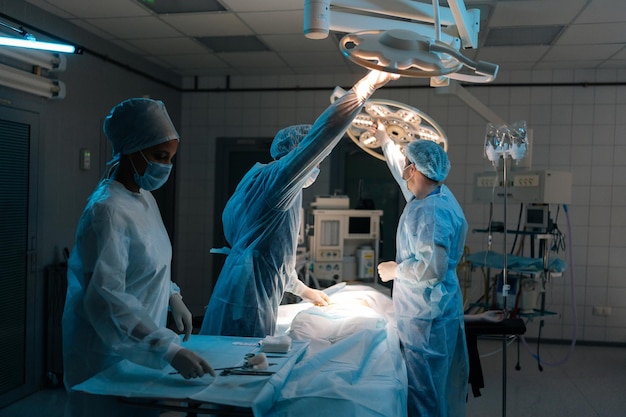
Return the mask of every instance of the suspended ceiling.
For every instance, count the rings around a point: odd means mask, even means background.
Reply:
[[[342,35],[333,33],[325,40],[310,40],[303,35],[303,0],[116,0],[96,1],[74,0],[25,0],[101,38],[182,76],[210,75],[343,73],[363,70],[340,55],[337,38]],[[561,68],[592,69],[626,68],[626,0],[465,0],[466,9],[478,8],[481,12],[481,25],[478,49],[463,51],[468,57],[498,64],[501,70],[536,70]],[[183,5],[196,11],[181,12]],[[214,11],[200,11],[208,5]],[[67,39],[80,45],[81,39]]]

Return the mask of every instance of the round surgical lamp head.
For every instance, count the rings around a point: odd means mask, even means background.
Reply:
[[[430,140],[440,145],[447,153],[448,143],[446,135],[442,128],[428,115],[415,108],[402,103],[388,100],[370,100],[365,103],[362,110],[355,118],[347,130],[348,136],[364,151],[384,162],[385,158],[380,148],[380,144],[374,135],[377,127],[377,120],[382,123],[388,136],[402,149],[411,142],[417,140]]]
[[[471,82],[489,82],[495,79],[498,69],[497,65],[481,61],[475,62],[461,54],[458,50],[459,42],[453,42],[453,45],[406,30],[395,29],[384,31],[380,30],[364,31],[345,35],[339,42],[340,50],[345,57],[355,63],[368,69],[372,69],[399,74],[403,76],[420,78],[445,77]],[[470,74],[460,72],[467,68],[473,70]]]

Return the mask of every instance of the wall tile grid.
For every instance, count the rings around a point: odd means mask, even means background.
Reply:
[[[551,206],[552,217],[558,213],[558,227],[566,236],[567,250],[556,255],[568,261],[568,271],[561,277],[551,279],[546,285],[546,308],[557,314],[545,318],[542,337],[561,340],[577,339],[593,342],[626,342],[626,150],[626,144],[620,136],[626,127],[626,88],[622,86],[593,86],[595,79],[616,79],[620,74],[559,70],[503,74],[502,79],[537,84],[533,86],[466,86],[468,91],[504,119],[511,121],[526,120],[533,139],[531,160],[532,168],[573,172],[572,202],[568,205],[571,233],[563,207]],[[328,105],[331,88],[311,91],[289,90],[298,80],[277,78],[259,80],[269,91],[185,93],[183,97],[183,144],[180,154],[177,254],[179,275],[194,276],[195,287],[185,291],[193,294],[192,311],[197,312],[205,305],[210,294],[211,280],[208,250],[211,246],[213,220],[213,197],[213,183],[220,180],[220,173],[214,173],[215,140],[219,137],[273,136],[277,130],[287,125],[312,122]],[[455,97],[436,94],[429,88],[412,88],[409,81],[406,88],[395,87],[378,91],[374,97],[398,101],[418,108],[436,119],[449,136],[449,153],[453,168],[447,182],[463,206],[470,228],[467,244],[472,252],[487,250],[487,235],[470,231],[486,227],[489,215],[489,203],[472,201],[474,172],[489,170],[491,164],[483,156],[485,120]],[[477,267],[472,274],[472,286],[467,293],[472,296],[480,296],[483,286],[483,274]],[[352,76],[312,80],[323,88],[337,80],[346,90],[356,79]],[[508,228],[515,228],[520,204],[507,205]],[[528,337],[537,337],[540,319],[535,317],[528,324]],[[611,307],[611,316],[593,315],[593,306]],[[493,235],[492,249],[502,252],[503,236]],[[494,220],[502,220],[503,204],[493,204]],[[509,236],[506,241],[509,249],[515,237]],[[254,82],[248,79],[246,85],[253,86]],[[272,91],[272,82],[279,88]]]

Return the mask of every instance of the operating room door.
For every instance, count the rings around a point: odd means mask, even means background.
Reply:
[[[374,157],[362,150],[347,138],[344,138],[332,154],[331,190],[339,190],[350,198],[350,208],[360,208],[382,210],[381,224],[380,261],[395,260],[395,236],[399,218],[405,203],[404,197],[398,185],[392,176],[385,162]]]
[[[0,106],[0,329],[1,333],[0,354],[0,408],[36,390],[37,353],[42,354],[35,341],[35,275],[37,268],[35,248],[36,212],[36,175],[37,164],[33,163],[37,155],[38,121],[38,114]]]
[[[218,138],[216,149],[216,176],[219,180],[216,183],[214,227],[213,245],[217,248],[228,246],[223,232],[222,219],[222,212],[228,200],[232,195],[241,179],[256,162],[267,163],[271,161],[270,149],[272,138]],[[224,264],[225,255],[212,255],[212,279],[214,285]]]

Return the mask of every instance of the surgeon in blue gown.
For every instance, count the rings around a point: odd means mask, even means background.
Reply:
[[[463,304],[456,268],[462,256],[468,227],[462,209],[449,188],[442,184],[451,167],[444,149],[434,142],[426,140],[413,141],[406,146],[404,154],[386,134],[380,123],[375,135],[381,144],[389,168],[402,190],[407,202],[399,221],[396,238],[396,260],[379,263],[378,273],[383,281],[393,280],[393,304],[401,346],[407,368],[409,385],[408,396],[408,415],[414,417],[464,417],[465,413],[469,368],[464,329]]]
[[[156,202],[151,192],[161,187],[168,179],[179,142],[179,137],[162,102],[144,98],[133,98],[124,101],[113,108],[104,121],[104,132],[113,147],[113,155],[104,177],[90,196],[78,224],[75,244],[68,262],[68,288],[62,323],[63,337],[64,380],[68,393],[64,417],[158,417],[159,410],[125,405],[114,397],[91,395],[72,388],[78,384],[123,360],[161,370],[170,364],[186,379],[215,374],[207,361],[196,353],[181,346],[180,336],[165,326],[170,311],[179,330],[185,333],[183,340],[189,339],[192,329],[192,316],[182,300],[179,287],[170,278],[172,248]]]
[[[288,127],[278,132],[273,141],[270,151],[275,160],[267,164],[256,163],[244,176],[226,205],[222,217],[225,237],[230,246],[229,253],[215,286],[206,311],[200,334],[234,336],[263,337],[274,334],[278,308],[285,291],[295,294],[314,304],[326,305],[329,299],[324,292],[308,287],[298,279],[296,268],[297,239],[300,223],[299,211],[302,204],[302,190],[314,181],[319,171],[318,167],[340,140],[354,118],[374,91],[399,76],[374,70],[357,82],[354,87],[331,105],[320,115],[313,125],[297,125]]]

